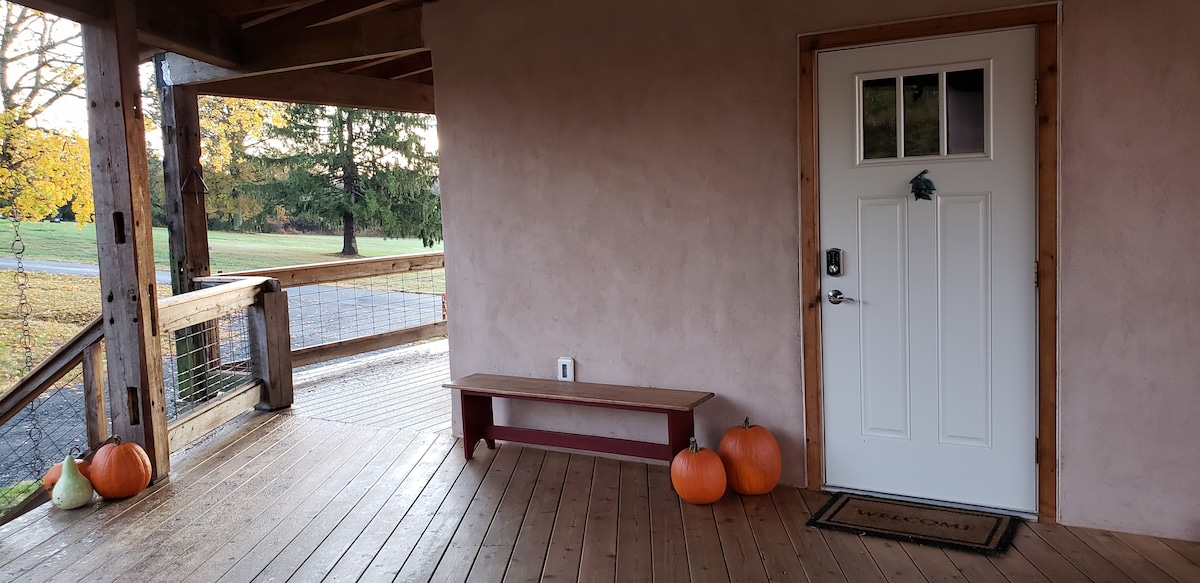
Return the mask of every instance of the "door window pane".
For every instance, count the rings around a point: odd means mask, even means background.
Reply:
[[[980,153],[985,152],[985,86],[984,69],[979,69],[946,72],[947,140],[947,150],[949,154]]]
[[[933,73],[923,75],[905,76],[903,81],[904,101],[904,156],[940,155],[940,125],[939,74]]]
[[[862,94],[863,159],[897,158],[897,139],[896,78],[886,78],[863,81]]]

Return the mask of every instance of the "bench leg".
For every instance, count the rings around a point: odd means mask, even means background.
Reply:
[[[671,411],[667,412],[668,422],[668,435],[670,448],[672,453],[672,457],[682,450],[688,448],[690,438],[694,436],[694,418],[693,411]]]
[[[493,413],[491,397],[463,394],[461,396],[461,409],[463,425],[463,431],[464,453],[467,460],[472,459],[475,447],[480,439],[484,439],[484,434],[487,428],[493,425]],[[490,449],[495,449],[495,444],[493,438],[484,440]]]

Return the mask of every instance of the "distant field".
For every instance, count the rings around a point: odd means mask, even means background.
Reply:
[[[339,253],[343,243],[340,236],[311,235],[293,235],[209,232],[211,265],[214,273],[329,261],[344,259]],[[97,264],[95,225],[85,225],[79,228],[73,223],[22,223],[20,228],[22,237],[26,245],[25,257],[31,259],[64,261]],[[368,257],[443,250],[441,243],[432,248],[424,248],[419,239],[389,239],[359,236],[358,241],[360,255]],[[168,244],[166,228],[153,228],[156,269],[168,270]],[[10,240],[11,232],[0,231],[0,241]],[[9,247],[7,242],[0,249]]]

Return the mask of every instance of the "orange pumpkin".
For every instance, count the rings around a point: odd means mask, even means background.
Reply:
[[[770,492],[779,483],[782,466],[781,451],[776,438],[766,429],[757,425],[750,425],[748,417],[742,425],[733,427],[726,431],[719,443],[718,453],[723,463],[730,487],[739,494],[750,495],[758,495]]]
[[[148,486],[152,473],[151,464],[147,454],[139,444],[127,442],[123,443],[119,437],[115,437],[113,443],[104,444],[94,455],[91,466],[91,480],[94,488],[102,497],[110,499],[132,497]]]
[[[53,486],[61,478],[62,466],[63,462],[59,462],[51,467],[43,477],[43,487],[48,491],[52,490]],[[76,463],[78,468],[82,475],[90,480],[90,462],[76,459]]]
[[[710,504],[718,500],[724,495],[726,488],[726,476],[724,467],[720,458],[715,452],[706,448],[699,448],[694,436],[690,441],[688,449],[681,450],[673,459],[670,466],[672,485],[682,500],[694,504]]]

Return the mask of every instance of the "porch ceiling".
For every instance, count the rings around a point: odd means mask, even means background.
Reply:
[[[135,0],[139,52],[145,60],[158,53],[167,53],[172,85],[195,85],[200,93],[230,96],[433,113],[433,65],[420,28],[424,0],[188,0],[179,2]],[[106,18],[109,4],[103,0],[16,0],[29,7],[81,22]]]

